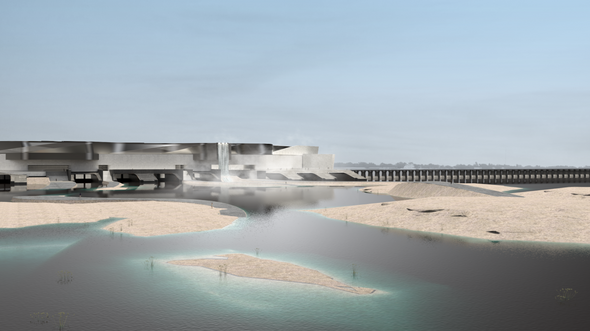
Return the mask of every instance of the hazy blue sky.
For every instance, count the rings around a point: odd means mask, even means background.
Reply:
[[[277,1],[198,1],[116,1],[0,0],[0,140],[63,140],[177,142],[247,142],[320,146],[320,153],[335,153],[337,162],[405,162],[446,164],[469,163],[502,163],[528,165],[590,165],[590,4],[587,0],[401,1]]]

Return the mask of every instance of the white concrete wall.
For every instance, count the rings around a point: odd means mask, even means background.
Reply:
[[[318,154],[314,155],[303,155],[302,160],[302,167],[304,168],[325,170],[328,169],[333,169],[334,165],[334,154]]]
[[[256,170],[278,169],[301,168],[302,166],[302,156],[298,155],[232,155],[230,159],[230,165],[234,164],[255,165]]]
[[[123,154],[111,154],[99,155],[99,160],[95,161],[59,160],[6,160],[6,154],[0,154],[0,171],[4,170],[11,171],[27,171],[29,165],[69,165],[71,171],[96,171],[99,165],[109,165],[109,170],[122,169],[175,169],[175,165],[185,165],[185,168],[191,169],[197,165],[193,159],[192,154],[178,154],[174,155],[166,154],[139,154],[135,155]]]
[[[136,154],[107,154],[99,156],[99,160],[97,164],[104,165],[109,165],[109,170],[122,169],[175,169],[175,165],[183,165],[188,169],[192,169],[196,164],[193,158],[192,154]]]
[[[86,161],[82,160],[78,161],[66,160],[6,160],[6,154],[0,154],[0,171],[4,170],[9,171],[28,171],[28,165],[69,165],[72,171],[95,171],[98,167],[99,161]]]
[[[6,160],[5,154],[0,154],[0,171],[28,171],[28,165],[69,165],[71,171],[96,171],[99,165],[109,165],[109,170],[124,169],[175,169],[175,165],[184,165],[185,169],[200,169],[204,167],[202,163],[193,160],[193,156],[189,154],[111,154],[99,155],[99,161],[45,160]],[[234,168],[238,165],[254,165],[256,170],[300,169],[304,168],[321,169],[333,169],[334,155],[330,154],[308,154],[304,155],[230,155],[230,167]],[[211,169],[208,163],[205,170]]]

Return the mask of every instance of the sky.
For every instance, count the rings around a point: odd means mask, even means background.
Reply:
[[[90,1],[0,0],[0,141],[25,140],[140,142],[178,143],[191,142],[270,143],[277,145],[318,145],[322,154],[335,154],[335,162],[414,163],[448,165],[482,163],[554,166],[590,166],[590,1],[499,0],[489,1],[457,0],[385,1],[259,0]]]

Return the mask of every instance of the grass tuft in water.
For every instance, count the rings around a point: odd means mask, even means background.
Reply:
[[[225,276],[227,276],[227,264],[222,264],[224,265],[219,265],[219,276],[221,279],[222,273]]]
[[[36,324],[40,325],[45,324],[50,324],[50,314],[45,312],[30,313],[30,324]],[[66,330],[68,326],[68,321],[69,313],[64,312],[60,312],[52,316],[55,321],[57,325],[57,330],[62,331]]]
[[[154,266],[154,257],[152,256],[149,257],[151,258],[146,259],[144,263],[145,267],[145,269],[152,270],[153,270]]]
[[[67,324],[67,320],[69,316],[69,314],[65,312],[60,312],[57,314],[56,321],[58,325],[58,330],[62,331],[65,330],[66,330]]]
[[[352,264],[352,275],[353,279],[356,279],[357,275],[356,269],[356,265],[354,264]]]
[[[559,290],[558,291],[558,295],[554,298],[560,303],[566,303],[573,299],[576,295],[578,292],[574,290],[571,288],[563,288]]]

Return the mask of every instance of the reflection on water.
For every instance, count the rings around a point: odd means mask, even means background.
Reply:
[[[355,188],[275,186],[276,187],[198,187],[186,185],[165,186],[152,184],[137,186],[126,186],[121,190],[84,189],[80,188],[61,190],[40,190],[21,192],[10,195],[4,195],[3,201],[10,201],[15,196],[63,195],[75,197],[111,198],[120,199],[131,198],[138,199],[192,199],[223,202],[239,207],[249,212],[266,213],[278,208],[306,209],[325,208],[341,206],[392,201],[392,197],[381,195],[373,195],[362,192]]]
[[[367,226],[330,219],[297,210],[350,204],[388,201],[388,197],[367,194],[346,188],[179,188],[172,190],[144,190],[131,187],[125,191],[73,190],[62,194],[124,198],[206,199],[234,204],[249,211],[249,217],[239,219],[230,226],[220,230],[145,238],[99,230],[104,224],[58,224],[0,231],[0,297],[16,299],[0,301],[4,328],[8,330],[30,329],[29,315],[36,312],[71,313],[71,329],[88,330],[223,330],[572,330],[585,329],[590,323],[585,317],[590,306],[587,263],[590,257],[588,245],[493,242],[437,234]],[[241,253],[294,263],[318,270],[350,285],[376,288],[380,294],[361,296],[314,286],[227,276],[220,279],[215,271],[165,264],[166,260],[195,258],[224,253]],[[554,300],[561,287],[575,289],[580,294],[565,305]],[[64,286],[58,283],[64,272],[75,280]],[[146,262],[153,255],[154,267],[146,268]]]

